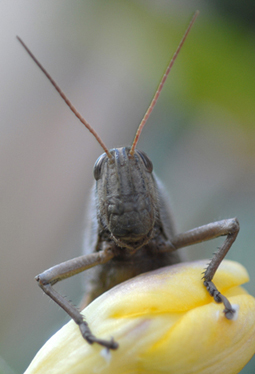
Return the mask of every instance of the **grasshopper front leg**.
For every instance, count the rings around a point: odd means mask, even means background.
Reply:
[[[204,284],[211,296],[213,296],[216,302],[223,302],[225,309],[223,311],[227,319],[233,319],[235,312],[227,298],[220,293],[212,281],[214,274],[235,240],[239,231],[239,223],[236,217],[208,224],[177,235],[171,239],[170,250],[176,249],[216,238],[220,236],[226,236],[224,243],[214,255],[203,275]]]
[[[36,276],[36,279],[39,285],[45,293],[59,305],[74,321],[79,327],[83,338],[90,344],[97,343],[109,349],[118,349],[118,344],[112,338],[111,341],[99,339],[93,335],[86,321],[84,321],[82,314],[62,296],[52,287],[57,282],[72,276],[97,265],[106,263],[107,262],[114,257],[113,252],[110,247],[99,252],[93,253],[89,255],[81,256],[62,263],[51,268]]]

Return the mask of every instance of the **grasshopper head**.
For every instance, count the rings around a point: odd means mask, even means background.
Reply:
[[[136,149],[133,156],[130,155],[130,147],[110,149],[111,158],[107,157],[106,153],[102,154],[95,163],[94,170],[94,176],[96,180],[97,208],[97,214],[101,224],[105,228],[109,231],[113,239],[118,246],[129,248],[135,250],[146,244],[152,238],[154,224],[156,219],[157,193],[152,172],[153,168],[152,163],[146,154]]]

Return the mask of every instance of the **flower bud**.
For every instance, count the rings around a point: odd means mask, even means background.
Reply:
[[[255,299],[240,286],[249,280],[246,270],[238,263],[224,260],[220,266],[213,280],[220,292],[227,297],[236,311],[234,319],[228,321],[223,312],[224,306],[215,302],[204,287],[201,274],[206,265],[206,261],[199,261],[166,267],[138,276],[119,285],[100,296],[84,309],[83,314],[94,335],[103,339],[113,339],[119,343],[119,348],[115,351],[108,351],[97,344],[89,345],[82,337],[78,327],[72,320],[55,334],[42,348],[35,357],[25,374],[58,374],[62,373],[77,374],[101,373],[106,374],[143,374],[147,373],[190,374],[231,374],[238,373],[252,357],[255,351]]]

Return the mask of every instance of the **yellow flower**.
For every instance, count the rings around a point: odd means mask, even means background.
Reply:
[[[224,305],[215,303],[206,290],[201,279],[201,274],[205,266],[205,260],[162,268],[139,276],[121,284],[102,295],[84,309],[84,315],[93,333],[103,339],[114,338],[120,345],[116,351],[108,351],[97,344],[89,345],[82,338],[78,328],[72,320],[59,331],[42,347],[30,365],[25,374],[53,373],[84,374],[96,373],[123,374],[161,373],[176,374],[231,374],[238,373],[255,353],[255,299],[239,286],[248,281],[248,274],[240,264],[230,261],[223,261],[214,278],[216,285],[238,311],[234,320],[227,320],[223,313]]]

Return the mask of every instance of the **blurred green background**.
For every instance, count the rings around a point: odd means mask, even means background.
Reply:
[[[16,40],[15,35],[21,36],[86,119],[98,132],[109,148],[130,144],[167,64],[174,52],[195,10],[200,8],[200,15],[177,60],[158,103],[142,134],[138,147],[149,155],[154,164],[154,170],[164,182],[171,196],[179,232],[210,222],[236,216],[240,219],[241,231],[227,258],[239,261],[247,267],[252,281],[245,287],[255,296],[254,254],[255,210],[255,28],[255,9],[253,1],[202,0],[198,1],[151,1],[139,0],[121,1],[89,0],[85,1],[51,0],[11,0],[0,3],[1,56],[0,63],[1,124],[0,151],[1,190],[0,235],[1,248],[0,275],[0,356],[11,366],[9,370],[0,359],[0,373],[22,372],[45,341],[60,327],[68,321],[68,317],[42,293],[34,280],[35,275],[55,264],[81,254],[85,208],[93,178],[92,174],[94,162],[102,151],[90,133],[78,122]],[[58,288],[75,303],[79,302],[82,292],[82,275],[60,284]],[[222,240],[209,241],[187,250],[190,259],[209,258]],[[255,359],[242,370],[242,374],[255,373]]]

